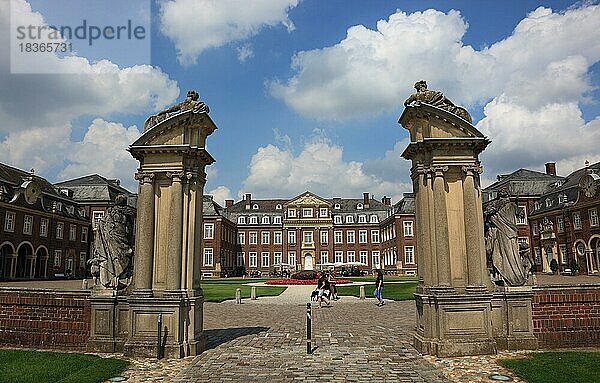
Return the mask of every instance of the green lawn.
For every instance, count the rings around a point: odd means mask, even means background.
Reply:
[[[388,283],[384,285],[384,290],[383,295],[384,299],[397,300],[397,301],[414,299],[413,294],[414,294],[418,283],[415,280],[404,283],[393,283],[395,284]],[[337,286],[338,296],[347,295],[359,297],[360,295],[359,286]],[[374,284],[365,285],[365,295],[368,297],[373,297],[373,292],[375,288]]]
[[[81,354],[14,350],[0,350],[0,383],[73,383],[93,383],[102,382],[112,377],[118,376],[126,369],[128,362],[111,358],[102,358],[98,356]]]
[[[502,360],[501,364],[514,372],[514,374],[524,379],[530,383],[558,383],[562,382],[575,383],[585,383],[600,382],[600,352],[544,352],[542,353],[532,353],[528,358],[520,359],[512,359]]]
[[[251,293],[251,286],[245,285],[245,284],[253,282],[263,282],[267,279],[216,279],[214,280],[203,280],[201,284],[206,302],[220,302],[231,299],[235,299],[235,293],[237,288],[241,289],[242,298],[249,298]],[[257,296],[275,296],[281,294],[287,287],[257,287]]]
[[[387,274],[384,278],[384,282],[388,282],[389,281],[393,282],[402,281],[412,281],[416,282],[418,280],[417,277],[394,276],[387,276]],[[337,276],[338,279],[346,279],[350,280],[354,282],[371,282],[375,283],[375,277],[374,277],[370,275],[369,276],[359,277],[345,277]]]

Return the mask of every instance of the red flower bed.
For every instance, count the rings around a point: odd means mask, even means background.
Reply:
[[[316,285],[318,281],[317,279],[308,280],[292,279],[274,279],[272,280],[267,280],[264,284],[273,285]],[[348,280],[338,279],[336,281],[336,285],[343,284],[351,283],[352,281]]]

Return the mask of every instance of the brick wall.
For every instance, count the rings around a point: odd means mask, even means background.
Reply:
[[[40,290],[9,288],[0,288],[0,344],[18,347],[47,348],[70,350],[84,350],[90,335],[91,312],[88,298],[90,293],[82,291],[72,292],[38,289]]]
[[[598,346],[600,342],[600,285],[584,285],[576,286],[571,285],[567,286],[535,286],[532,305],[534,333],[538,340],[540,348],[580,347],[589,346]]]

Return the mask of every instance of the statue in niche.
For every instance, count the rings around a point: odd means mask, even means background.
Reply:
[[[427,104],[446,110],[455,115],[471,123],[472,123],[472,118],[466,109],[460,106],[456,106],[449,99],[444,96],[442,92],[427,89],[427,85],[426,81],[422,80],[417,82],[414,86],[417,92],[411,95],[404,103],[405,107],[415,102]]]
[[[196,113],[209,113],[209,108],[205,103],[199,100],[199,93],[193,90],[189,90],[187,93],[187,98],[180,103],[161,111],[156,115],[150,116],[146,121],[144,125],[144,132],[171,116],[175,114],[190,110]]]
[[[134,210],[127,205],[127,197],[122,194],[115,197],[115,205],[109,208],[105,215],[94,230],[93,256],[88,262],[91,266],[91,272],[96,283],[108,288],[119,290],[128,286],[132,275],[133,267],[133,232]]]
[[[530,254],[529,247],[526,243],[520,244],[518,238],[516,220],[518,216],[524,217],[524,211],[518,207],[516,202],[510,201],[507,190],[499,190],[498,199],[491,201],[486,207],[484,212],[485,232],[485,239],[486,251],[488,258],[492,260],[494,271],[498,273],[506,284],[510,286],[521,286],[525,284],[528,278],[529,272],[533,264]]]

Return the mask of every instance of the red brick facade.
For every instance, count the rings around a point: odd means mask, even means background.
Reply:
[[[44,348],[72,350],[84,350],[90,335],[91,312],[88,299],[89,292],[80,291],[71,293],[67,292],[6,288],[0,288],[0,344],[21,347]]]
[[[534,287],[532,306],[534,333],[538,340],[540,348],[581,347],[591,346],[596,347],[600,344],[600,286],[554,286],[550,287]]]

